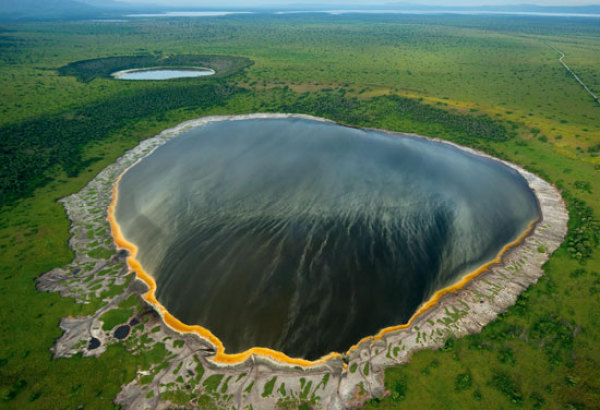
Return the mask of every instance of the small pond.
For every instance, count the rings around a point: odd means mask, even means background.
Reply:
[[[140,69],[136,69],[120,71],[112,74],[113,77],[120,80],[166,80],[180,78],[185,78],[202,77],[214,75],[216,71],[206,68],[159,68]]]

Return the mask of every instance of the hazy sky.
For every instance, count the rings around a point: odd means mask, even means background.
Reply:
[[[443,6],[483,6],[525,4],[531,4],[551,6],[573,6],[582,5],[599,4],[600,0],[457,0],[453,1],[435,0],[409,0],[405,1],[375,0],[326,0],[322,2],[311,0],[223,0],[218,2],[203,0],[116,0],[118,1],[136,3],[150,3],[175,6],[193,6],[200,7],[204,6],[214,8],[220,5],[225,6],[233,6],[248,7],[269,5],[270,6],[305,4],[322,4],[346,6],[357,5],[366,5],[375,4],[379,5],[399,3],[404,3]]]

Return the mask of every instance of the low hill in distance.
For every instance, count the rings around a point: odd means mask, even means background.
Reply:
[[[5,20],[39,20],[50,19],[73,18],[79,18],[97,16],[100,10],[93,6],[72,0],[3,0],[0,10],[0,19]]]
[[[186,6],[167,4],[153,4],[133,3],[126,1],[102,0],[0,0],[0,21],[26,21],[98,19],[123,18],[129,14],[146,13],[160,13],[172,11],[245,11],[266,12],[289,11],[318,11],[338,10],[361,11],[375,11],[379,10],[422,13],[488,13],[492,14],[501,13],[526,13],[592,15],[600,15],[600,5],[572,6],[542,6],[530,4],[487,6],[466,6],[462,7],[441,5],[424,5],[412,3],[405,3],[345,4],[340,2],[325,3],[303,2],[289,4],[282,0],[280,4],[273,4],[265,5],[258,2],[245,7],[233,6],[226,2],[221,6],[212,7],[202,6]]]

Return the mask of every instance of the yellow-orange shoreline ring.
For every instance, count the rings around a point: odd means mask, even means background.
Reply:
[[[210,330],[198,325],[187,325],[172,315],[157,299],[155,295],[157,286],[153,277],[146,272],[136,257],[138,250],[136,245],[126,240],[116,219],[115,213],[118,196],[118,185],[123,175],[127,172],[128,168],[118,177],[113,186],[112,201],[108,208],[108,219],[114,240],[118,248],[128,250],[130,254],[127,260],[128,266],[136,273],[136,277],[143,281],[150,289],[142,295],[143,299],[155,308],[169,327],[180,333],[195,333],[215,346],[217,354],[211,359],[218,364],[239,364],[244,362],[253,355],[259,355],[281,363],[304,367],[311,367],[323,364],[330,360],[343,357],[340,353],[332,352],[314,361],[298,358],[292,358],[281,352],[272,349],[260,347],[254,347],[240,353],[231,354],[225,353],[225,347],[219,338],[214,335]],[[408,328],[417,317],[437,305],[441,298],[447,294],[458,291],[493,265],[501,263],[502,256],[510,249],[520,244],[533,230],[540,219],[535,219],[528,227],[516,240],[504,246],[495,258],[472,272],[468,273],[458,282],[436,292],[414,313],[406,324],[387,327],[381,330],[375,336],[367,336],[348,349],[347,353],[354,351],[364,342],[380,339],[385,335],[392,332]]]

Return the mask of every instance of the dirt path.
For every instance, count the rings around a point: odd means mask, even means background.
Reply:
[[[600,104],[600,97],[596,96],[592,91],[580,78],[564,61],[565,55],[563,52],[554,47],[550,45],[548,46],[561,55],[559,59],[559,61],[565,68],[575,79],[592,97],[596,102]]]

